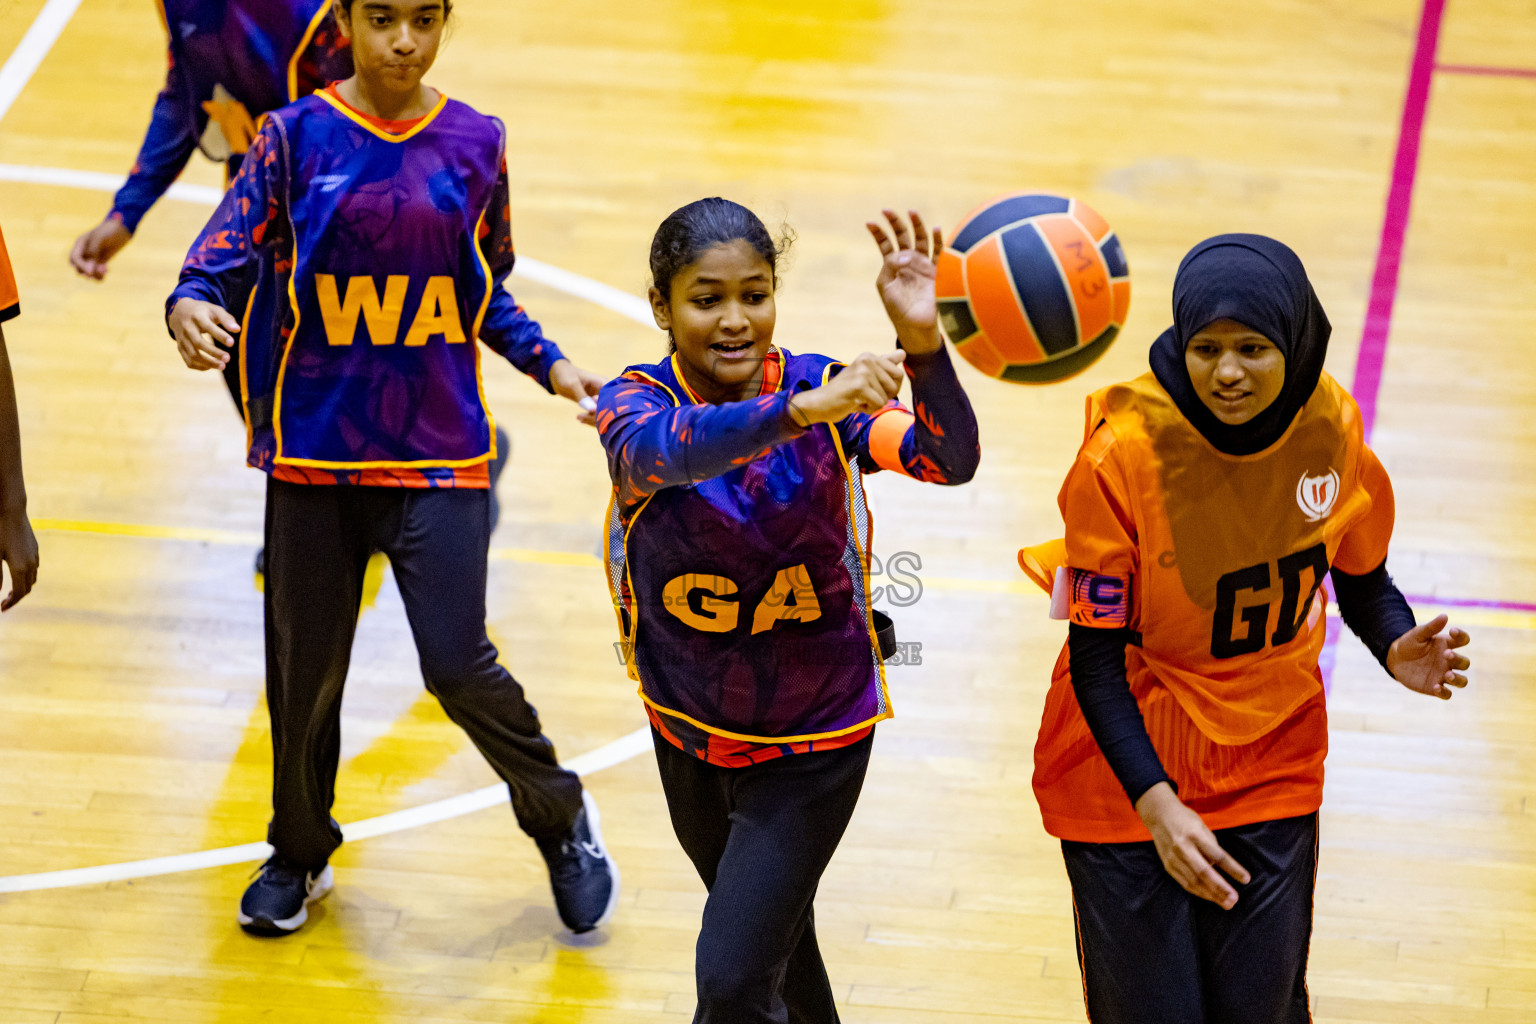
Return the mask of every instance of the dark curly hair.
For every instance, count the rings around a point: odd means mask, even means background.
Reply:
[[[777,287],[779,261],[793,243],[793,235],[787,229],[779,240],[775,241],[757,215],[742,205],[719,197],[708,197],[688,204],[672,212],[659,226],[652,241],[649,260],[654,286],[666,297],[670,297],[671,284],[676,275],[714,246],[743,239],[768,263]]]

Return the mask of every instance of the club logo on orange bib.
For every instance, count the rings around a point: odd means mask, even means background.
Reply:
[[[1330,467],[1324,475],[1310,476],[1304,472],[1297,485],[1296,500],[1299,507],[1305,515],[1308,522],[1317,522],[1327,517],[1333,509],[1339,493],[1339,474]]]

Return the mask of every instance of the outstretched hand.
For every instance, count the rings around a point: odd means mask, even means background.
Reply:
[[[936,290],[937,260],[943,248],[942,232],[936,228],[931,235],[917,211],[909,211],[910,225],[894,211],[887,209],[883,213],[892,233],[876,221],[867,222],[867,227],[880,249],[884,260],[875,284],[903,348],[915,354],[935,352],[941,345],[937,324]]]
[[[1391,644],[1387,658],[1387,670],[1404,686],[1417,692],[1447,700],[1451,698],[1454,689],[1464,688],[1469,680],[1461,673],[1470,667],[1470,659],[1454,652],[1470,642],[1469,634],[1454,626],[1445,635],[1440,633],[1448,625],[1448,616],[1443,614],[1406,632]]]
[[[580,411],[576,420],[586,425],[596,427],[596,398],[606,381],[601,376],[576,366],[567,359],[561,359],[552,366],[549,374],[551,386],[555,393],[578,404]]]

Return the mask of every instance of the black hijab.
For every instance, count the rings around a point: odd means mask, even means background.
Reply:
[[[1149,358],[1155,376],[1193,426],[1220,451],[1232,455],[1250,455],[1273,445],[1284,433],[1318,385],[1332,328],[1295,252],[1268,236],[1226,233],[1201,242],[1186,255],[1178,268],[1173,289],[1174,324],[1153,343]],[[1244,425],[1225,425],[1207,408],[1195,390],[1185,363],[1186,344],[1199,331],[1220,319],[1233,319],[1261,333],[1280,349],[1285,359],[1285,380],[1275,401]]]

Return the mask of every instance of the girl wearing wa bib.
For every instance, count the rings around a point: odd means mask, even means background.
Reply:
[[[596,392],[600,380],[574,367],[502,287],[513,265],[502,124],[420,83],[434,59],[449,10],[445,0],[336,0],[335,15],[352,44],[356,75],[269,114],[225,199],[192,249],[167,307],[169,325],[188,367],[220,368],[236,332],[248,430],[248,463],[267,473],[266,542],[267,687],[274,746],[273,815],[267,836],[275,852],[245,894],[236,919],[253,934],[287,934],[305,923],[306,906],[331,888],[328,859],[343,837],[331,814],[339,744],[339,713],[366,563],[375,548],[390,558],[415,639],[426,684],[508,785],[514,812],[547,861],[558,911],[573,931],[591,930],[610,917],[619,891],[616,871],[602,844],[595,806],[575,775],[561,767],[522,688],[501,664],[485,630],[490,463],[496,454],[494,426],[480,386],[480,340],[552,392],[576,401]],[[263,303],[260,289],[273,286],[278,296]]]

